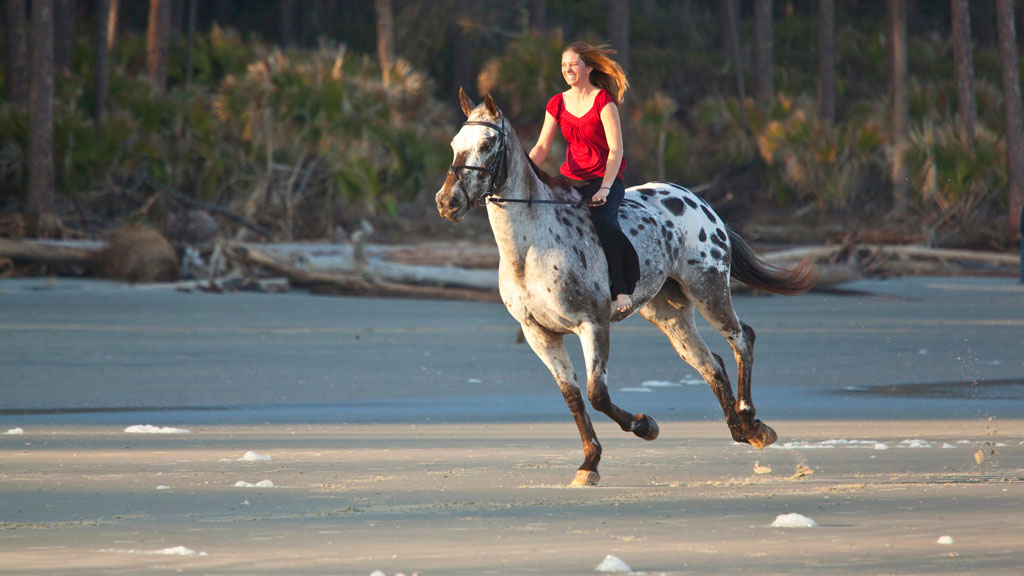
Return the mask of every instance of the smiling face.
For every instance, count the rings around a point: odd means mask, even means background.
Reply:
[[[572,87],[583,86],[589,84],[589,78],[592,67],[588,66],[576,52],[569,50],[562,54],[561,68],[563,77],[568,85]]]

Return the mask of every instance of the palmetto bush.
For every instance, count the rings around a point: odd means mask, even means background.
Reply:
[[[449,159],[447,142],[452,132],[447,110],[432,97],[429,79],[399,60],[385,89],[375,59],[347,52],[343,47],[325,44],[314,50],[281,52],[255,39],[243,41],[236,33],[215,28],[208,36],[197,38],[195,84],[188,88],[173,82],[165,95],[156,94],[142,73],[144,43],[129,34],[120,39],[111,70],[108,114],[100,126],[91,118],[92,99],[91,71],[85,69],[60,79],[55,97],[54,130],[57,188],[63,197],[75,200],[94,216],[107,219],[125,217],[149,194],[165,189],[236,209],[283,238],[331,234],[338,214],[359,215],[394,212],[398,203],[413,198],[436,183]],[[0,188],[23,195],[27,170],[27,113],[9,105],[0,106]],[[76,59],[84,67],[91,65],[91,55]],[[135,206],[124,193],[134,190]]]

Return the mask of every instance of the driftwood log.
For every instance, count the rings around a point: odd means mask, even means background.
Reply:
[[[185,249],[186,259],[192,259],[195,269],[209,271],[202,274],[208,287],[261,289],[265,285],[280,288],[280,283],[267,282],[267,275],[286,278],[289,283],[315,292],[390,297],[437,298],[497,301],[497,248],[491,245],[463,242],[397,246],[365,245],[357,237],[354,242],[342,244],[286,244],[221,243],[205,269],[195,250]],[[766,260],[783,267],[789,267],[806,258],[815,263],[821,287],[829,287],[868,277],[886,277],[902,275],[997,275],[1016,276],[1020,271],[1020,255],[1014,254],[929,248],[921,246],[847,242],[838,245],[805,247],[763,254]],[[4,274],[16,273],[19,265],[31,263],[99,271],[108,243],[101,241],[57,241],[15,240],[0,238],[0,265]],[[220,265],[221,260],[234,265],[232,271]]]

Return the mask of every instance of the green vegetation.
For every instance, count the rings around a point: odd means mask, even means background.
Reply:
[[[355,217],[396,215],[401,205],[428,200],[440,183],[450,157],[448,142],[458,123],[452,79],[452,32],[457,25],[470,39],[477,94],[492,91],[528,148],[540,127],[545,101],[564,86],[559,72],[560,50],[570,40],[604,41],[604,15],[580,0],[548,1],[548,31],[526,31],[525,7],[515,2],[449,18],[459,4],[448,0],[430,4],[396,2],[400,57],[385,88],[372,44],[372,11],[351,7],[344,25],[350,45],[307,38],[305,46],[284,49],[257,36],[215,26],[195,38],[192,84],[185,88],[185,39],[178,35],[171,46],[168,93],[158,96],[144,76],[146,40],[137,29],[119,34],[111,58],[109,112],[100,126],[92,121],[92,44],[84,26],[80,27],[72,71],[57,78],[55,129],[57,193],[79,208],[83,220],[159,218],[158,210],[142,214],[136,209],[151,195],[166,187],[200,201],[227,206],[282,238],[331,236],[336,223]],[[696,2],[643,2],[632,9],[626,147],[632,183],[661,178],[692,186],[716,182],[728,187],[735,173],[753,174],[755,185],[731,191],[755,210],[799,214],[809,221],[879,222],[891,204],[887,166],[889,135],[884,9],[837,5],[836,45],[838,121],[832,126],[817,116],[816,12],[810,2],[776,3],[774,23],[775,98],[765,103],[736,97],[734,65],[724,56],[716,11]],[[908,156],[911,191],[910,225],[930,233],[937,242],[968,243],[971,230],[1007,211],[1005,151],[998,58],[992,38],[978,38],[974,55],[978,118],[977,142],[965,146],[953,126],[957,106],[947,8],[926,4],[912,19],[909,37],[911,138]],[[26,191],[28,112],[3,102],[0,106],[0,187],[7,206],[16,205]],[[744,14],[740,29],[749,92],[750,17]],[[554,171],[559,154],[555,151],[546,167]],[[255,14],[242,24],[253,30]]]

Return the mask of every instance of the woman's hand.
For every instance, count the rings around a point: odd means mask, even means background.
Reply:
[[[608,187],[603,187],[593,195],[591,199],[590,204],[599,206],[605,204],[610,190]]]

